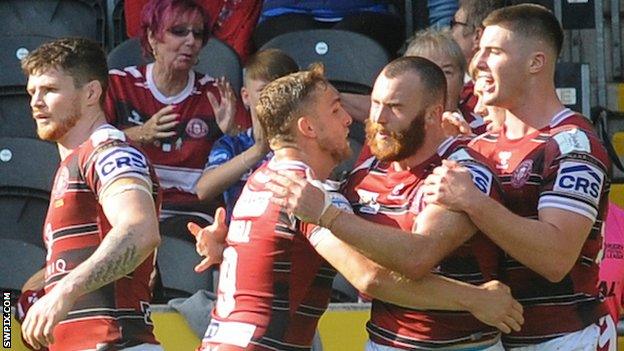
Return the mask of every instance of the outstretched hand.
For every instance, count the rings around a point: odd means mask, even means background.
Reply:
[[[206,95],[215,115],[215,119],[219,127],[223,133],[232,135],[237,133],[235,124],[236,104],[236,96],[229,81],[224,76],[215,81],[214,85],[217,89],[219,93],[219,101],[209,90]]]
[[[222,263],[223,257],[223,252],[226,246],[226,239],[228,228],[225,222],[225,211],[221,206],[215,211],[214,222],[210,225],[202,228],[195,223],[191,222],[187,223],[188,232],[196,238],[196,252],[204,258],[194,269],[196,273],[201,273],[213,265]]]

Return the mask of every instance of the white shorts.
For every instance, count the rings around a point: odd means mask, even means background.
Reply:
[[[144,344],[137,345],[129,348],[125,348],[120,351],[164,351],[164,350],[161,345],[144,343]]]
[[[559,337],[540,344],[522,347],[511,348],[508,350],[519,351],[610,351],[617,351],[617,333],[616,326],[609,314],[599,319],[597,323],[591,325],[582,330]]]
[[[378,344],[370,340],[368,340],[365,346],[365,351],[404,351],[404,349],[383,345]],[[471,347],[452,349],[459,351],[505,351],[505,350],[500,340],[495,344],[485,348]]]

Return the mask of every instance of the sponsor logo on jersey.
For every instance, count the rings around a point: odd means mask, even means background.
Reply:
[[[573,129],[573,130],[561,132],[553,136],[557,143],[559,147],[561,154],[566,154],[572,152],[591,152],[591,145],[589,139],[586,134],[582,131],[578,129]]]
[[[69,171],[67,167],[63,166],[59,171],[54,185],[53,194],[54,198],[61,198],[69,186]]]
[[[233,209],[232,216],[233,218],[248,217],[258,217],[262,216],[269,206],[269,201],[273,194],[269,191],[253,191],[246,187],[245,187],[240,196]]]
[[[523,186],[529,178],[531,174],[533,167],[533,160],[528,159],[521,162],[520,164],[514,171],[511,178],[511,185],[515,188],[519,188]]]
[[[466,167],[470,172],[472,176],[472,180],[476,187],[482,192],[488,195],[490,194],[490,192],[493,180],[493,176],[491,172],[485,167],[480,165],[474,164],[465,164]]]
[[[143,176],[149,181],[149,173],[147,160],[144,155],[130,147],[126,146],[124,147],[114,147],[108,150],[102,152],[99,156],[95,166],[96,171],[100,179],[102,185],[124,174],[131,173],[135,176],[138,174]]]
[[[498,155],[499,161],[496,165],[496,169],[504,170],[508,169],[509,165],[509,161],[512,155],[512,152],[506,151],[500,151]]]
[[[353,213],[352,207],[351,206],[348,200],[341,194],[337,192],[333,191],[332,190],[329,194],[332,204],[338,208],[344,211],[349,213]]]
[[[359,210],[361,213],[372,214],[376,214],[379,212],[380,206],[377,200],[379,193],[372,192],[365,190],[361,189],[357,189],[357,193],[359,197],[359,203],[363,205]]]
[[[192,118],[187,124],[186,129],[186,133],[191,137],[196,139],[205,137],[208,133],[208,126],[204,120],[197,118]]]
[[[127,116],[128,118],[128,122],[129,122],[136,125],[143,125],[142,118],[140,114],[135,110],[132,110],[129,116]]]
[[[563,192],[579,196],[590,201],[593,205],[598,206],[601,194],[602,186],[604,182],[604,175],[602,171],[591,165],[585,163],[568,161],[561,164],[554,186],[554,191]]]
[[[406,187],[404,183],[400,183],[393,187],[393,188],[390,193],[387,197],[390,200],[400,200],[405,199],[405,194],[401,194],[402,190]]]

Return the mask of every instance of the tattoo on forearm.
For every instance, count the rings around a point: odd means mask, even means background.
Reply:
[[[92,270],[86,279],[85,284],[86,291],[91,291],[99,288],[119,278],[133,270],[139,263],[140,256],[137,252],[137,248],[132,237],[135,235],[132,233],[127,233],[123,238],[117,239],[113,239],[109,246],[113,249],[109,255]]]

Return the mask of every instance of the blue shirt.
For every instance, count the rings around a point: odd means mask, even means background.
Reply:
[[[208,158],[206,170],[214,169],[227,162],[252,147],[255,143],[252,127],[235,136],[225,135],[221,137],[214,143]],[[241,177],[238,182],[235,183],[225,191],[223,195],[226,207],[226,221],[229,223],[233,208],[249,176],[263,163],[271,158],[273,153],[269,152],[265,157],[245,173]]]

